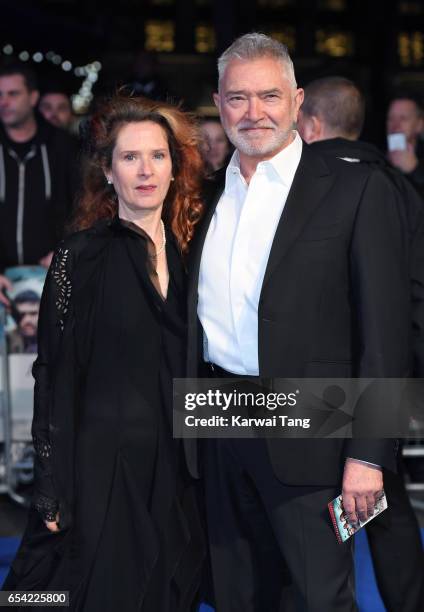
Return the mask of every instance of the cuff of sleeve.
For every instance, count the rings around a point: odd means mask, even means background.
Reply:
[[[373,468],[377,469],[381,471],[383,467],[377,464],[362,460],[354,458],[348,457],[346,457],[346,461],[348,460],[352,462],[366,465]]]
[[[41,494],[37,494],[34,500],[34,505],[43,520],[46,521],[52,522],[56,520],[57,513],[58,509],[58,505],[57,501],[51,498],[45,496]]]

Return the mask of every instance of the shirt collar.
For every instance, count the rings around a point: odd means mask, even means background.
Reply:
[[[299,164],[302,152],[302,141],[297,131],[295,131],[295,137],[291,143],[269,160],[263,161],[258,164],[256,171],[271,171],[275,177],[287,186],[291,186],[295,173]],[[226,191],[235,185],[236,181],[241,180],[245,183],[244,179],[241,174],[240,167],[239,151],[235,150],[226,169],[225,188]]]
[[[245,181],[241,174],[240,169],[240,163],[239,156],[237,148],[232,155],[229,163],[226,170],[225,181],[225,191],[229,191],[233,187],[240,181],[245,185]]]
[[[302,150],[302,141],[297,131],[295,131],[295,138],[291,143],[271,159],[258,165],[269,165],[274,169],[282,183],[283,183],[287,186],[291,186],[295,174],[301,158]]]

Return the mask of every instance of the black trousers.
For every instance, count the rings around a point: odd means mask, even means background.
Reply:
[[[325,488],[305,486],[286,486],[275,477],[269,459],[265,440],[236,439],[203,440],[204,483],[206,494],[206,511],[216,612],[274,612],[292,610],[299,612],[351,612],[357,610],[354,599],[353,542],[337,543],[326,504],[340,493],[340,488]],[[287,589],[287,567],[289,571],[292,585]]]
[[[326,503],[341,492],[311,487],[287,487],[274,478],[264,440],[221,440],[208,442],[204,447],[205,481],[208,516],[211,560],[218,612],[277,610],[280,600],[280,611],[315,610],[304,591],[311,594],[314,602],[320,601],[319,595],[332,597],[330,585],[320,582],[322,572],[331,571],[332,563],[321,547],[317,556],[302,548],[309,548],[319,530],[323,539],[329,538],[329,546],[337,566],[333,576],[340,572],[348,577],[343,588],[352,593],[351,562],[350,551],[346,561],[337,561],[340,552],[349,548],[345,543],[334,550],[333,532],[322,528],[327,521]],[[384,482],[389,508],[366,526],[378,586],[387,612],[420,612],[424,610],[424,556],[417,519],[409,501],[400,468],[399,475],[384,469]],[[310,541],[302,540],[293,531],[297,521],[306,521],[314,534]],[[304,585],[300,579],[299,564],[313,567],[318,555],[320,565],[311,572],[315,575],[308,580],[305,570]],[[229,373],[216,366],[213,371],[205,365],[204,376],[228,377]],[[322,609],[335,610],[352,608],[341,607],[334,599],[333,603],[321,603]],[[283,506],[292,505],[295,516],[292,521],[288,509],[279,512],[278,503]],[[292,559],[291,541],[296,549],[294,556],[304,560]],[[340,582],[327,578],[337,589]],[[315,583],[320,591],[320,595],[314,594]],[[292,579],[292,588],[286,587]],[[287,574],[287,564],[292,576]]]

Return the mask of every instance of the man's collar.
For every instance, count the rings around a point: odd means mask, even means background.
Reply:
[[[292,181],[301,157],[303,143],[297,131],[295,131],[295,136],[292,142],[273,157],[269,159],[258,163],[256,171],[260,170],[269,166],[274,170],[277,178],[286,185],[291,185]],[[225,184],[227,188],[231,187],[238,176],[242,178],[240,167],[240,159],[238,151],[235,150],[226,169]]]
[[[297,131],[295,131],[295,136],[293,141],[272,158],[266,162],[261,162],[264,164],[269,164],[273,167],[282,183],[286,185],[291,185],[295,173],[301,157],[303,143]]]

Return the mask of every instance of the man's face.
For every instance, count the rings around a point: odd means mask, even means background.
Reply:
[[[413,100],[403,99],[396,99],[390,105],[387,117],[387,134],[397,133],[401,133],[405,134],[408,143],[415,144],[416,139],[423,130],[424,128],[424,122],[420,115],[419,110]]]
[[[27,87],[23,76],[19,74],[14,75],[0,77],[0,120],[6,128],[17,128],[24,124],[33,114],[33,110],[38,100],[39,94],[37,90],[29,91]]]
[[[56,127],[67,128],[72,120],[72,111],[69,99],[65,94],[59,93],[49,93],[42,96],[39,105],[39,109],[45,119]]]
[[[242,155],[259,159],[270,159],[293,140],[293,128],[296,121],[299,108],[303,100],[303,90],[295,88],[287,76],[285,66],[277,59],[264,57],[252,60],[242,60],[234,59],[229,62],[220,83],[219,93],[214,95],[214,99],[219,109],[222,123],[229,139]]]
[[[35,337],[37,334],[37,330],[39,311],[39,302],[24,302],[16,304],[16,308],[18,320],[18,328],[23,337]]]

